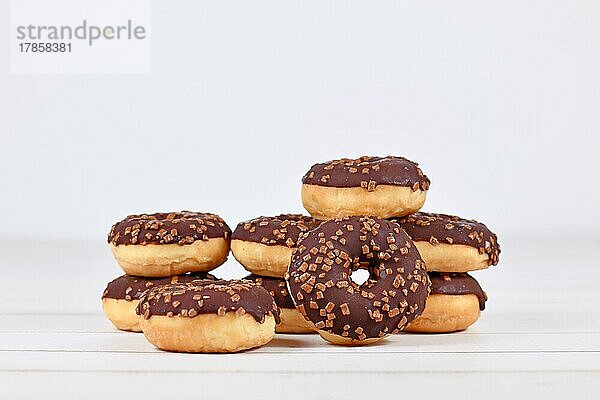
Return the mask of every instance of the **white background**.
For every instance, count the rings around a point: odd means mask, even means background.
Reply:
[[[204,1],[152,2],[151,74],[69,75],[10,75],[6,32],[9,25],[8,1],[0,2],[0,54],[4,54],[0,69],[0,237],[104,241],[111,224],[129,213],[187,209],[220,213],[234,229],[238,221],[264,214],[301,211],[300,178],[313,163],[344,156],[401,154],[419,163],[432,182],[425,210],[454,213],[484,221],[503,238],[523,235],[584,236],[598,241],[598,138],[600,120],[600,3],[593,1],[416,2],[238,1]]]

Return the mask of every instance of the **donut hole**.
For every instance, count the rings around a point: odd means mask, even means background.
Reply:
[[[369,270],[367,269],[361,268],[356,270],[351,273],[350,278],[353,282],[360,286],[361,286],[366,283],[370,276],[371,275]]]
[[[377,268],[374,264],[373,260],[367,259],[363,259],[361,257],[356,259],[351,269],[348,277],[351,282],[356,285],[355,289],[361,288],[362,289],[371,289],[375,285],[379,278],[377,271]]]

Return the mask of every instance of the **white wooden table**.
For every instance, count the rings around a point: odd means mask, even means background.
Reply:
[[[576,240],[518,238],[503,241],[500,266],[474,274],[491,297],[479,322],[465,332],[446,335],[397,335],[377,345],[359,348],[331,346],[315,335],[278,335],[268,346],[239,354],[217,355],[163,353],[147,343],[142,334],[125,333],[114,329],[101,312],[99,297],[107,282],[121,273],[103,243],[29,242],[3,242],[0,246],[3,274],[0,295],[0,399],[27,398],[138,398],[244,398],[253,399],[259,396],[311,399],[315,398],[420,398],[422,393],[439,399],[450,398],[499,399],[528,397],[572,399],[600,398],[600,241]],[[226,278],[245,275],[241,268],[232,259],[215,273]]]

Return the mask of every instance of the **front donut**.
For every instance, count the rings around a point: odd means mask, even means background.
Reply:
[[[169,284],[152,288],[142,296],[136,312],[141,315],[140,326],[147,340],[160,349],[177,352],[212,353],[232,353],[264,345],[273,339],[275,332],[275,326],[279,321],[279,311],[270,294],[263,288],[248,280],[216,281],[205,280],[181,284]]]
[[[305,318],[313,324],[323,338],[331,343],[345,345],[363,345],[377,341],[390,334],[397,333],[423,312],[430,285],[423,261],[408,235],[396,224],[383,219],[365,216],[356,216],[327,221],[302,236],[289,268],[286,278],[296,307]],[[351,279],[352,272],[360,268],[367,268],[370,274],[369,279],[360,286]]]
[[[179,212],[131,215],[113,225],[108,236],[108,242],[115,258],[126,274],[147,277],[163,277],[182,274],[188,272],[204,272],[212,270],[226,261],[229,252],[231,231],[225,221],[216,214],[183,211]]]

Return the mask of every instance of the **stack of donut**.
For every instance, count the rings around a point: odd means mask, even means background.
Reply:
[[[366,214],[380,225],[379,232],[388,222],[410,239],[400,241],[406,245],[400,254],[409,260],[399,260],[403,272],[414,278],[415,272],[407,269],[415,259],[423,262],[428,274],[411,296],[415,303],[403,298],[405,305],[413,304],[401,326],[397,325],[397,330],[428,333],[445,333],[463,330],[476,322],[488,298],[476,280],[467,273],[498,264],[500,249],[496,236],[482,223],[444,214],[418,212],[424,203],[430,183],[417,164],[402,157],[365,157],[357,159],[342,159],[314,165],[302,179],[302,199],[304,206],[314,218],[329,220],[300,241],[299,250],[293,256],[287,277],[295,303],[309,320],[316,324],[322,336],[327,339],[336,334],[333,342],[340,342],[339,312],[331,321],[323,320],[322,303],[314,294],[303,289],[307,263],[322,261],[314,250],[319,243],[332,244],[337,248],[343,229],[332,231],[330,226],[340,228],[350,221],[364,221]],[[352,249],[363,248],[353,261],[368,269],[371,275],[366,285],[382,285],[382,276],[389,280],[389,273],[382,274],[383,270],[389,271],[390,258],[381,257],[382,244],[364,235],[352,242]],[[366,298],[373,301],[360,305],[371,315],[381,303],[376,296],[367,292]],[[356,268],[351,265],[342,272],[348,274]],[[352,332],[342,332],[342,336],[353,338]],[[309,307],[317,301],[317,313]],[[378,258],[367,258],[378,250]],[[406,297],[410,290],[401,292]],[[401,283],[408,278],[403,275]],[[398,243],[397,236],[392,243]]]
[[[475,279],[467,273],[497,264],[500,248],[496,236],[484,224],[450,215],[419,212],[425,201],[430,182],[417,164],[402,157],[364,157],[356,159],[341,159],[313,165],[302,179],[302,203],[310,215],[286,214],[271,217],[262,216],[239,223],[233,233],[222,219],[215,214],[188,212],[131,215],[115,224],[110,231],[108,241],[115,258],[126,274],[110,282],[102,296],[103,310],[118,329],[145,333],[147,340],[160,349],[185,352],[237,352],[266,344],[278,333],[317,333],[330,343],[353,346],[369,344],[401,331],[413,332],[444,333],[466,329],[478,319],[487,297]],[[236,259],[250,274],[241,280],[220,281],[208,272],[225,262],[230,249]],[[366,270],[369,278],[359,285],[352,276],[356,270]]]
[[[412,239],[426,264],[431,283],[431,290],[424,313],[405,330],[410,332],[443,333],[464,330],[477,321],[481,310],[484,310],[487,296],[478,283],[468,272],[487,268],[498,263],[500,249],[496,236],[483,223],[445,214],[419,213],[391,219],[402,227]]]
[[[149,342],[161,349],[182,352],[235,352],[259,346],[269,342],[274,336],[274,326],[279,320],[279,312],[271,296],[265,289],[248,281],[222,281],[207,273],[226,261],[230,248],[231,228],[216,214],[183,211],[176,213],[164,213],[131,215],[113,225],[108,236],[109,245],[115,258],[126,274],[109,282],[102,296],[102,304],[105,314],[118,329],[137,332],[142,331]]]

